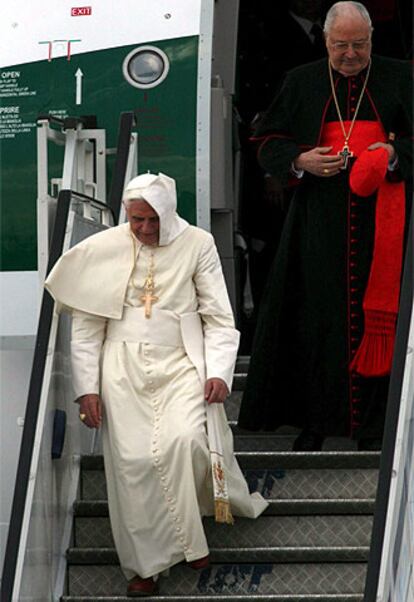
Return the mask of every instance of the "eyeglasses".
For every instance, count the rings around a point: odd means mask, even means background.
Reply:
[[[334,50],[339,52],[343,52],[347,51],[349,47],[354,51],[363,50],[367,48],[371,42],[370,38],[365,40],[360,40],[353,42],[329,42],[329,44]]]

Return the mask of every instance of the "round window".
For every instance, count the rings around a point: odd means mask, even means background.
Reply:
[[[167,55],[158,48],[151,46],[141,46],[129,53],[125,58],[123,64],[123,72],[126,79],[133,86],[144,89],[154,87],[160,84],[167,76],[169,69],[169,63]]]

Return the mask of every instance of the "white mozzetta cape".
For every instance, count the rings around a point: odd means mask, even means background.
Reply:
[[[143,285],[147,271],[150,252],[154,254],[155,295],[159,298],[154,307],[175,312],[182,320],[182,334],[186,350],[201,376],[223,378],[230,390],[240,334],[236,330],[219,259],[212,235],[199,228],[188,225],[169,245],[155,247],[148,247],[133,239],[128,222],[90,237],[71,249],[60,258],[47,278],[45,286],[57,303],[57,310],[76,310],[97,316],[117,320],[122,318],[124,306],[141,307],[142,303]],[[195,323],[201,317],[203,327],[205,372],[198,351],[200,347],[199,328]]]

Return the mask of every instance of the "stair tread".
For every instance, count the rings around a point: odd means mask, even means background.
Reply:
[[[328,595],[317,594],[313,595],[307,594],[301,595],[257,594],[252,593],[235,595],[231,594],[215,595],[207,595],[203,593],[198,595],[187,595],[183,594],[170,596],[166,595],[149,596],[145,596],[145,600],[149,602],[201,602],[231,602],[244,601],[253,602],[257,600],[261,602],[363,602],[363,594],[338,595],[336,594]],[[124,596],[62,596],[61,601],[64,602],[130,602],[131,598]]]
[[[347,504],[352,505],[352,499],[356,501],[353,509],[349,507],[350,512],[365,512],[360,503],[358,511],[358,500],[375,500],[378,480],[378,468],[315,468],[311,466],[306,467],[244,468],[243,472],[249,486],[250,491],[257,491],[272,503],[278,501],[282,504],[287,500],[297,500],[301,501],[312,500],[327,500],[327,513],[337,512],[341,513],[348,510],[332,506],[330,500],[348,500]],[[102,470],[92,468],[82,473],[80,498],[86,500],[107,500],[107,493],[105,477]],[[313,513],[318,512],[315,502],[308,512]],[[275,506],[267,513],[278,512],[278,508]],[[292,504],[292,512],[299,512],[293,508]],[[302,509],[301,514],[306,511]]]
[[[380,452],[336,451],[304,452],[278,451],[239,451],[234,453],[242,468],[261,468],[265,467],[280,468],[334,468],[338,469],[343,468],[379,468]],[[103,470],[103,457],[100,455],[83,455],[81,461],[82,470]]]
[[[235,595],[231,594],[215,595],[207,595],[203,593],[198,595],[187,595],[183,594],[170,596],[166,595],[149,596],[145,596],[145,600],[149,602],[201,602],[231,602],[244,601],[253,602],[257,600],[261,602],[363,602],[363,594],[337,595],[338,594],[328,595],[317,594],[313,595],[306,594],[302,595],[256,594],[251,593]],[[130,602],[131,598],[124,596],[62,596],[61,601],[64,602]]]
[[[348,515],[363,514],[372,515],[374,510],[375,502],[375,498],[357,498],[345,499],[341,498],[333,499],[296,499],[278,499],[266,498],[270,505],[265,511],[262,516],[300,515],[300,516],[317,514],[330,515]],[[105,517],[109,515],[107,500],[78,500],[74,506],[74,513],[76,517]]]
[[[368,562],[369,546],[353,546],[327,547],[320,546],[284,547],[271,546],[265,547],[210,548],[210,553],[212,565],[232,563],[230,564],[246,563],[253,564],[268,563],[272,564],[313,564],[322,565],[327,562],[332,563],[357,564]],[[69,548],[67,555],[68,564],[72,566],[81,565],[120,565],[115,548],[110,548]]]
[[[312,550],[316,549],[320,550],[324,549],[329,550],[340,550],[344,549],[348,550],[363,549],[368,549],[368,546],[348,546],[288,546],[284,547],[274,546],[254,546],[242,549],[263,550],[271,549],[302,550]],[[107,551],[115,551],[115,547],[111,546],[112,547],[101,547],[93,548],[95,547],[82,548],[82,551],[102,550]],[[240,549],[242,548],[222,547],[219,551],[226,550],[231,550]],[[210,553],[213,554],[218,551],[218,548],[210,547]],[[68,553],[72,552],[70,551],[81,549],[74,547],[68,548]]]
[[[367,570],[366,560],[352,563],[336,562],[325,563],[317,562],[310,563],[286,562],[269,563],[241,562],[212,563],[209,568],[196,572],[183,563],[173,566],[167,575],[160,578],[160,595],[192,596],[199,600],[227,597],[233,599],[238,595],[250,600],[252,595],[260,595],[262,599],[275,597],[284,600],[322,600],[326,598],[334,600],[356,600],[355,596],[362,593]],[[93,565],[89,564],[69,565],[69,580],[74,586],[69,590],[72,596],[91,595],[125,595],[126,581],[119,565]]]

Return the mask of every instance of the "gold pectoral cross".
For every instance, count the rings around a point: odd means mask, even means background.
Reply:
[[[152,302],[158,301],[158,297],[154,295],[152,291],[151,290],[147,290],[144,295],[140,297],[140,300],[145,304],[144,309],[146,318],[150,318],[151,316]]]
[[[349,159],[354,156],[353,152],[349,150],[349,148],[347,144],[345,144],[342,150],[337,153],[338,155],[343,157],[344,162],[343,165],[340,169],[344,170],[347,169]]]
[[[154,290],[155,286],[154,279],[154,257],[152,252],[150,255],[147,274],[144,284],[144,295],[141,296],[140,299],[144,304],[144,311],[146,319],[151,317],[152,303],[157,301],[158,297],[154,295]]]

